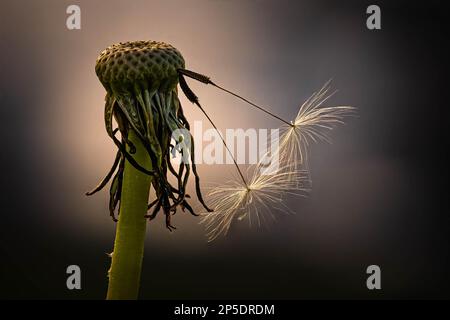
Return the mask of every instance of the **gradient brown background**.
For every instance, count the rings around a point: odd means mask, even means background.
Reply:
[[[367,2],[235,0],[145,1],[3,1],[0,16],[0,82],[2,151],[1,160],[0,298],[105,298],[109,260],[106,254],[112,250],[115,226],[107,213],[107,191],[87,199],[85,191],[96,184],[112,163],[115,148],[106,135],[103,124],[104,91],[94,72],[95,59],[101,50],[114,42],[147,39],[167,41],[177,47],[184,55],[188,68],[210,75],[218,82],[270,108],[286,118],[294,117],[300,103],[331,77],[339,92],[329,101],[329,105],[348,104],[358,107],[359,117],[332,133],[334,144],[314,146],[311,159],[313,190],[309,198],[288,200],[296,216],[279,215],[277,223],[260,230],[236,223],[227,237],[207,244],[203,227],[196,218],[179,213],[175,217],[176,232],[168,233],[161,219],[149,224],[145,253],[141,298],[449,298],[449,223],[445,184],[448,174],[444,150],[449,146],[443,135],[448,124],[448,110],[441,98],[447,93],[443,86],[443,12],[437,1],[414,7],[401,1],[394,5],[377,1],[382,9],[382,31],[368,31],[365,26]],[[249,108],[237,100],[214,89],[192,82],[192,87],[220,128],[275,128],[280,124]],[[234,174],[233,167],[200,165],[199,170],[204,184],[219,183]],[[365,268],[372,263],[382,268],[382,292],[369,292],[365,285]],[[65,267],[77,263],[82,269],[82,291],[67,291]],[[66,7],[71,4],[79,4],[82,11],[82,30],[66,30]],[[191,122],[205,119],[183,96],[184,109]]]

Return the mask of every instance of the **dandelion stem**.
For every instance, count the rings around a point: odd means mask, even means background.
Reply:
[[[120,205],[119,218],[116,229],[116,235],[109,278],[109,283],[107,295],[107,300],[128,299],[136,299],[139,291],[140,278],[144,249],[144,244],[146,229],[146,222],[145,215],[147,211],[147,206],[150,186],[152,177],[138,170],[126,160],[125,165]],[[151,170],[151,160],[144,146],[133,130],[130,130],[128,138],[136,148],[136,153],[132,156],[137,162],[143,165],[146,169]]]

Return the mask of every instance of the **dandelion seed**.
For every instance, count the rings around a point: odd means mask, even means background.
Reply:
[[[234,181],[230,181],[224,186],[218,186],[209,191],[207,196],[210,203],[214,209],[213,212],[202,214],[202,223],[205,224],[209,241],[215,240],[218,236],[227,234],[231,225],[234,221],[248,219],[250,226],[255,224],[259,227],[270,220],[275,220],[275,212],[294,213],[285,205],[284,201],[287,195],[302,196],[308,191],[308,176],[306,171],[302,170],[291,171],[291,168],[280,168],[277,173],[265,174],[261,169],[259,163],[252,168],[253,173],[247,185],[238,180]]]
[[[265,154],[253,170],[252,179],[247,183],[235,161],[235,163],[242,181],[231,181],[225,186],[217,186],[207,194],[213,208],[213,212],[203,215],[202,221],[207,227],[209,240],[213,240],[222,234],[227,234],[233,221],[248,218],[251,224],[254,218],[259,226],[268,218],[275,218],[273,211],[279,211],[290,212],[291,210],[284,204],[283,199],[288,194],[299,195],[303,191],[308,191],[311,184],[308,172],[308,147],[313,143],[321,141],[331,142],[328,133],[339,124],[344,124],[344,118],[354,113],[355,108],[350,106],[322,107],[323,103],[336,92],[329,93],[331,80],[327,82],[323,87],[302,104],[296,118],[290,122],[278,116],[264,108],[235,93],[216,84],[208,77],[190,70],[178,69],[179,73],[206,84],[210,84],[242,100],[259,110],[283,122],[282,133],[278,141],[278,148],[273,155]],[[273,159],[275,155],[278,159],[277,166],[281,164],[280,168],[273,168]],[[268,159],[270,164],[268,168],[263,165]]]
[[[282,132],[279,144],[281,161],[288,163],[295,167],[300,165],[308,169],[308,148],[312,143],[316,143],[322,141],[330,143],[329,131],[333,130],[338,124],[344,124],[344,118],[354,114],[356,108],[349,106],[344,106],[322,107],[323,103],[336,93],[336,91],[329,93],[331,81],[328,81],[320,90],[316,92],[302,104],[296,117],[290,125],[283,125],[281,128]]]
[[[344,118],[355,113],[356,108],[349,106],[322,107],[322,104],[338,91],[330,92],[330,88],[331,80],[327,81],[323,87],[309,98],[302,104],[296,117],[293,121],[289,121],[277,115],[265,108],[245,98],[240,95],[221,86],[212,81],[210,77],[185,69],[178,69],[179,73],[201,82],[205,84],[209,84],[240,99],[253,107],[282,122],[282,133],[279,139],[280,153],[281,160],[295,167],[301,165],[307,166],[307,149],[311,143],[315,143],[319,141],[331,142],[327,132],[335,128],[339,124],[344,124]]]

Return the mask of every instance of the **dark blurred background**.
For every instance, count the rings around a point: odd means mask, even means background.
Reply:
[[[113,160],[115,148],[106,135],[103,124],[104,90],[94,72],[95,59],[101,50],[114,42],[147,39],[170,42],[183,53],[188,68],[210,75],[217,81],[271,108],[286,118],[296,115],[299,104],[331,78],[339,92],[329,101],[330,105],[348,104],[358,107],[358,117],[349,119],[346,125],[333,132],[333,145],[320,144],[312,148],[311,165],[313,189],[308,198],[288,201],[297,215],[278,215],[278,221],[266,228],[249,228],[247,224],[235,223],[227,237],[208,244],[203,227],[195,217],[179,214],[173,219],[178,231],[169,234],[160,219],[148,225],[141,292],[143,298],[450,298],[448,180],[448,120],[446,62],[445,50],[448,34],[443,32],[447,14],[438,1],[425,1],[416,6],[407,1],[276,1],[260,0],[112,1],[2,0],[0,14],[1,183],[0,258],[0,298],[104,299],[107,286],[108,252],[112,251],[115,225],[108,216],[106,191],[88,199],[84,193],[101,179]],[[212,88],[192,83],[193,88],[220,128],[275,128],[280,124],[250,109],[239,101]],[[233,166],[201,165],[199,170],[205,184],[223,182],[233,174]],[[82,291],[69,291],[66,287],[66,266],[76,264],[82,268]],[[372,264],[380,265],[382,272],[382,291],[369,291],[366,287],[366,267]],[[382,30],[371,31],[366,28],[366,8],[370,3],[381,6]],[[66,28],[66,9],[71,3],[81,6],[82,29],[70,31]],[[183,97],[184,109],[191,122],[204,119]]]

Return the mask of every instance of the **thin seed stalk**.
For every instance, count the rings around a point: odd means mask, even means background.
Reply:
[[[124,171],[120,204],[119,216],[119,220],[116,227],[116,235],[112,257],[111,267],[109,273],[109,282],[107,296],[108,300],[137,299],[139,290],[141,270],[144,250],[144,245],[146,229],[146,215],[150,187],[152,177],[136,169],[126,159]],[[133,156],[136,161],[148,170],[152,169],[150,158],[143,144],[133,130],[129,130],[128,139],[133,143],[136,148],[136,152]]]

